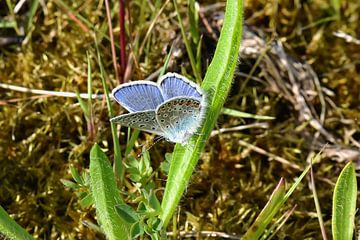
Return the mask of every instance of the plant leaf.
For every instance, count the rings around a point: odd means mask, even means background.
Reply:
[[[144,229],[142,225],[138,222],[137,222],[133,224],[131,228],[131,233],[132,239],[137,239],[138,237],[143,235],[144,233]]]
[[[357,185],[354,164],[350,161],[344,168],[340,174],[340,175],[335,186],[333,198],[333,205],[332,228],[333,240],[345,240],[352,239],[353,234],[354,230],[354,221],[356,208],[357,190]]]
[[[120,218],[115,209],[115,206],[123,203],[116,185],[115,178],[110,163],[105,154],[96,143],[92,148],[90,154],[90,183],[91,191],[96,209],[98,221],[105,233],[108,239],[117,239],[122,240],[130,238],[130,229],[131,225]]]
[[[61,181],[63,185],[67,187],[75,190],[80,188],[80,186],[78,184],[68,180],[64,179],[60,179],[60,181]]]
[[[80,184],[84,184],[84,182],[80,175],[78,171],[75,167],[71,166],[70,167],[70,171],[73,178],[76,182]]]
[[[11,239],[16,239],[27,240],[34,239],[31,235],[27,233],[25,229],[24,229],[11,218],[4,209],[0,206],[0,232]]]
[[[94,201],[91,194],[90,193],[86,193],[82,195],[80,199],[80,204],[82,208],[87,208],[91,206],[94,202]]]
[[[149,199],[149,203],[150,207],[154,209],[156,212],[160,213],[161,209],[161,206],[159,200],[158,200],[154,191],[151,191],[150,194]]]
[[[124,221],[132,224],[137,222],[139,221],[139,217],[135,210],[130,206],[126,204],[119,204],[121,205],[116,205],[115,208],[117,213]]]

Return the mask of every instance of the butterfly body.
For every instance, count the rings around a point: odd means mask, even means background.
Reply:
[[[175,73],[168,73],[161,78],[157,84],[149,81],[137,81],[121,85],[113,90],[112,94],[116,101],[130,112],[113,118],[110,121],[126,126],[135,128],[165,137],[168,141],[176,143],[186,144],[191,136],[195,133],[200,126],[202,122],[206,106],[206,99],[204,94],[200,88],[194,83],[188,80],[184,77]]]

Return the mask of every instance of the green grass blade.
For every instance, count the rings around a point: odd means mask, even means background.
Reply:
[[[188,7],[189,25],[190,31],[193,43],[196,45],[198,45],[200,38],[198,23],[199,18],[198,11],[198,5],[196,1],[194,0],[188,0]]]
[[[286,202],[287,200],[292,194],[298,186],[302,180],[306,175],[309,171],[311,167],[311,165],[307,166],[305,170],[302,173],[296,180],[290,188],[284,197],[283,202],[282,204]],[[315,157],[315,159],[321,156],[319,155],[321,154],[317,154]]]
[[[126,150],[125,148],[125,153],[124,157],[126,158],[130,153],[133,148],[138,137],[140,133],[140,130],[136,129],[135,129],[131,135],[130,139],[127,141]],[[131,132],[130,130],[129,132]]]
[[[85,102],[80,96],[80,94],[77,90],[76,92],[76,96],[82,110],[87,121],[91,120],[90,119],[90,116],[89,107],[87,103],[88,102]]]
[[[33,19],[35,15],[39,5],[39,0],[33,0],[31,4],[30,10],[28,14],[29,14],[27,22],[27,30],[30,31],[32,27],[33,23]]]
[[[332,228],[333,240],[345,240],[352,239],[353,234],[354,230],[354,221],[356,208],[357,192],[357,186],[355,170],[353,162],[349,162],[344,168],[341,173],[339,177],[335,186],[333,198],[333,205]]]
[[[302,180],[306,175],[312,166],[310,164],[302,173],[299,177],[293,184],[287,192],[287,193],[283,195],[282,188],[285,187],[282,181],[280,181],[276,189],[273,193],[268,203],[262,211],[258,217],[249,229],[243,236],[242,240],[252,240],[257,239],[263,234],[265,229],[272,219],[279,211],[284,204],[291,195],[295,190]],[[315,158],[319,157],[319,154],[315,157]]]
[[[174,46],[174,43],[173,43],[165,60],[163,67],[162,67],[158,77],[158,80],[164,75],[168,67],[170,61]]]
[[[198,134],[192,138],[187,146],[183,146],[179,144],[176,145],[173,153],[167,182],[162,203],[162,212],[160,217],[163,222],[165,227],[168,224],[185,189],[202,151],[216,121],[229,91],[238,57],[238,51],[240,46],[241,34],[242,34],[243,4],[242,0],[228,0],[227,3],[224,23],[216,50],[212,61],[205,76],[202,86],[207,95],[208,103],[208,107],[203,125]]]
[[[16,19],[16,16],[13,9],[14,9],[12,2],[10,0],[6,0],[6,3],[8,7],[9,13],[12,19]],[[14,23],[13,24],[13,27],[17,34],[19,35],[20,33],[16,20],[10,22]]]
[[[123,201],[118,190],[112,168],[108,159],[99,146],[96,143],[92,148],[90,154],[90,186],[96,209],[98,221],[109,240],[117,239],[122,240],[129,239],[130,229],[130,224],[123,221],[116,212],[115,206],[123,203]]]
[[[31,235],[27,233],[25,229],[24,229],[11,218],[4,209],[0,206],[0,233],[5,235],[6,236],[11,239],[24,240],[34,239]]]
[[[314,202],[318,220],[319,221],[319,225],[321,232],[322,238],[325,240],[329,239],[327,237],[327,236],[324,223],[323,216],[321,209],[321,205],[319,200],[317,192],[316,187],[314,176],[313,168],[311,166],[310,173],[310,186],[313,196]]]
[[[16,21],[12,20],[7,20],[1,19],[0,22],[0,29],[5,28],[12,28],[16,29],[17,25]]]
[[[232,109],[226,108],[222,108],[222,114],[224,114],[230,116],[241,118],[249,118],[261,120],[274,120],[275,118],[276,117],[266,116],[262,116],[248,113]]]
[[[343,1],[339,0],[331,0],[330,2],[332,7],[335,12],[337,18],[340,19],[341,9],[341,2]]]
[[[114,167],[117,180],[121,181],[122,183],[124,172],[124,168],[122,162],[121,150],[119,140],[117,135],[117,131],[116,124],[110,122],[112,136],[114,147]],[[110,98],[109,95],[110,93],[108,85],[106,81],[106,77],[105,70],[103,66],[100,54],[99,45],[98,47],[96,36],[95,38],[98,63],[100,68],[100,74],[105,94],[108,111],[109,118],[111,118],[114,116]]]
[[[198,72],[201,73],[201,66],[202,66],[201,62],[202,50],[201,52],[202,48],[202,45],[203,39],[201,36],[200,39],[197,45],[196,56],[196,67]]]
[[[10,0],[6,0],[6,3],[10,14],[15,20],[15,14],[13,9],[14,9],[12,2]]]
[[[173,0],[173,2],[179,23],[180,28],[183,39],[187,52],[191,65],[192,69],[196,79],[196,82],[200,84],[201,82],[201,72],[200,74],[197,70],[195,58],[189,41],[188,41],[184,26],[183,25],[181,16],[179,11],[178,8],[176,0]]]
[[[284,198],[285,194],[285,183],[284,179],[281,179],[277,186],[270,197],[270,198],[266,205],[261,212],[254,222],[243,237],[241,239],[243,240],[258,239],[264,231],[270,222],[278,211],[281,206],[282,199]]]

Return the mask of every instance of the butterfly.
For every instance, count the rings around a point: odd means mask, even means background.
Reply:
[[[123,107],[130,112],[110,119],[111,122],[120,124],[123,126],[139,129],[144,131],[162,136],[168,141],[175,143],[186,144],[188,141],[196,132],[201,125],[204,117],[206,106],[206,98],[204,93],[197,84],[176,73],[167,73],[159,79],[157,83],[141,80],[123,84],[115,88],[112,92],[113,98]]]

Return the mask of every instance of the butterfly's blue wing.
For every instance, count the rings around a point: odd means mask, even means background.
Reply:
[[[159,80],[159,84],[165,100],[172,99],[170,98],[176,97],[185,96],[194,98],[200,100],[203,98],[203,93],[199,87],[194,83],[190,81],[184,77],[178,74],[174,73],[169,73],[165,75]]]
[[[110,119],[111,122],[119,124],[123,126],[125,126],[142,130],[147,132],[154,133],[158,135],[163,135],[162,129],[161,128],[156,120],[155,111],[151,110],[147,110],[147,111],[131,113],[121,115]]]
[[[115,100],[126,109],[130,112],[135,112],[147,110],[155,110],[157,106],[159,106],[164,100],[161,91],[158,86],[154,83],[149,81],[135,81],[127,84],[123,84],[113,90],[112,94]]]
[[[184,97],[176,97],[165,102],[158,107],[156,111],[156,118],[158,123],[162,129],[163,135],[166,139],[172,142],[179,143],[183,144],[187,142],[189,138],[193,135],[202,123],[203,113],[204,109],[200,101],[194,98]]]

